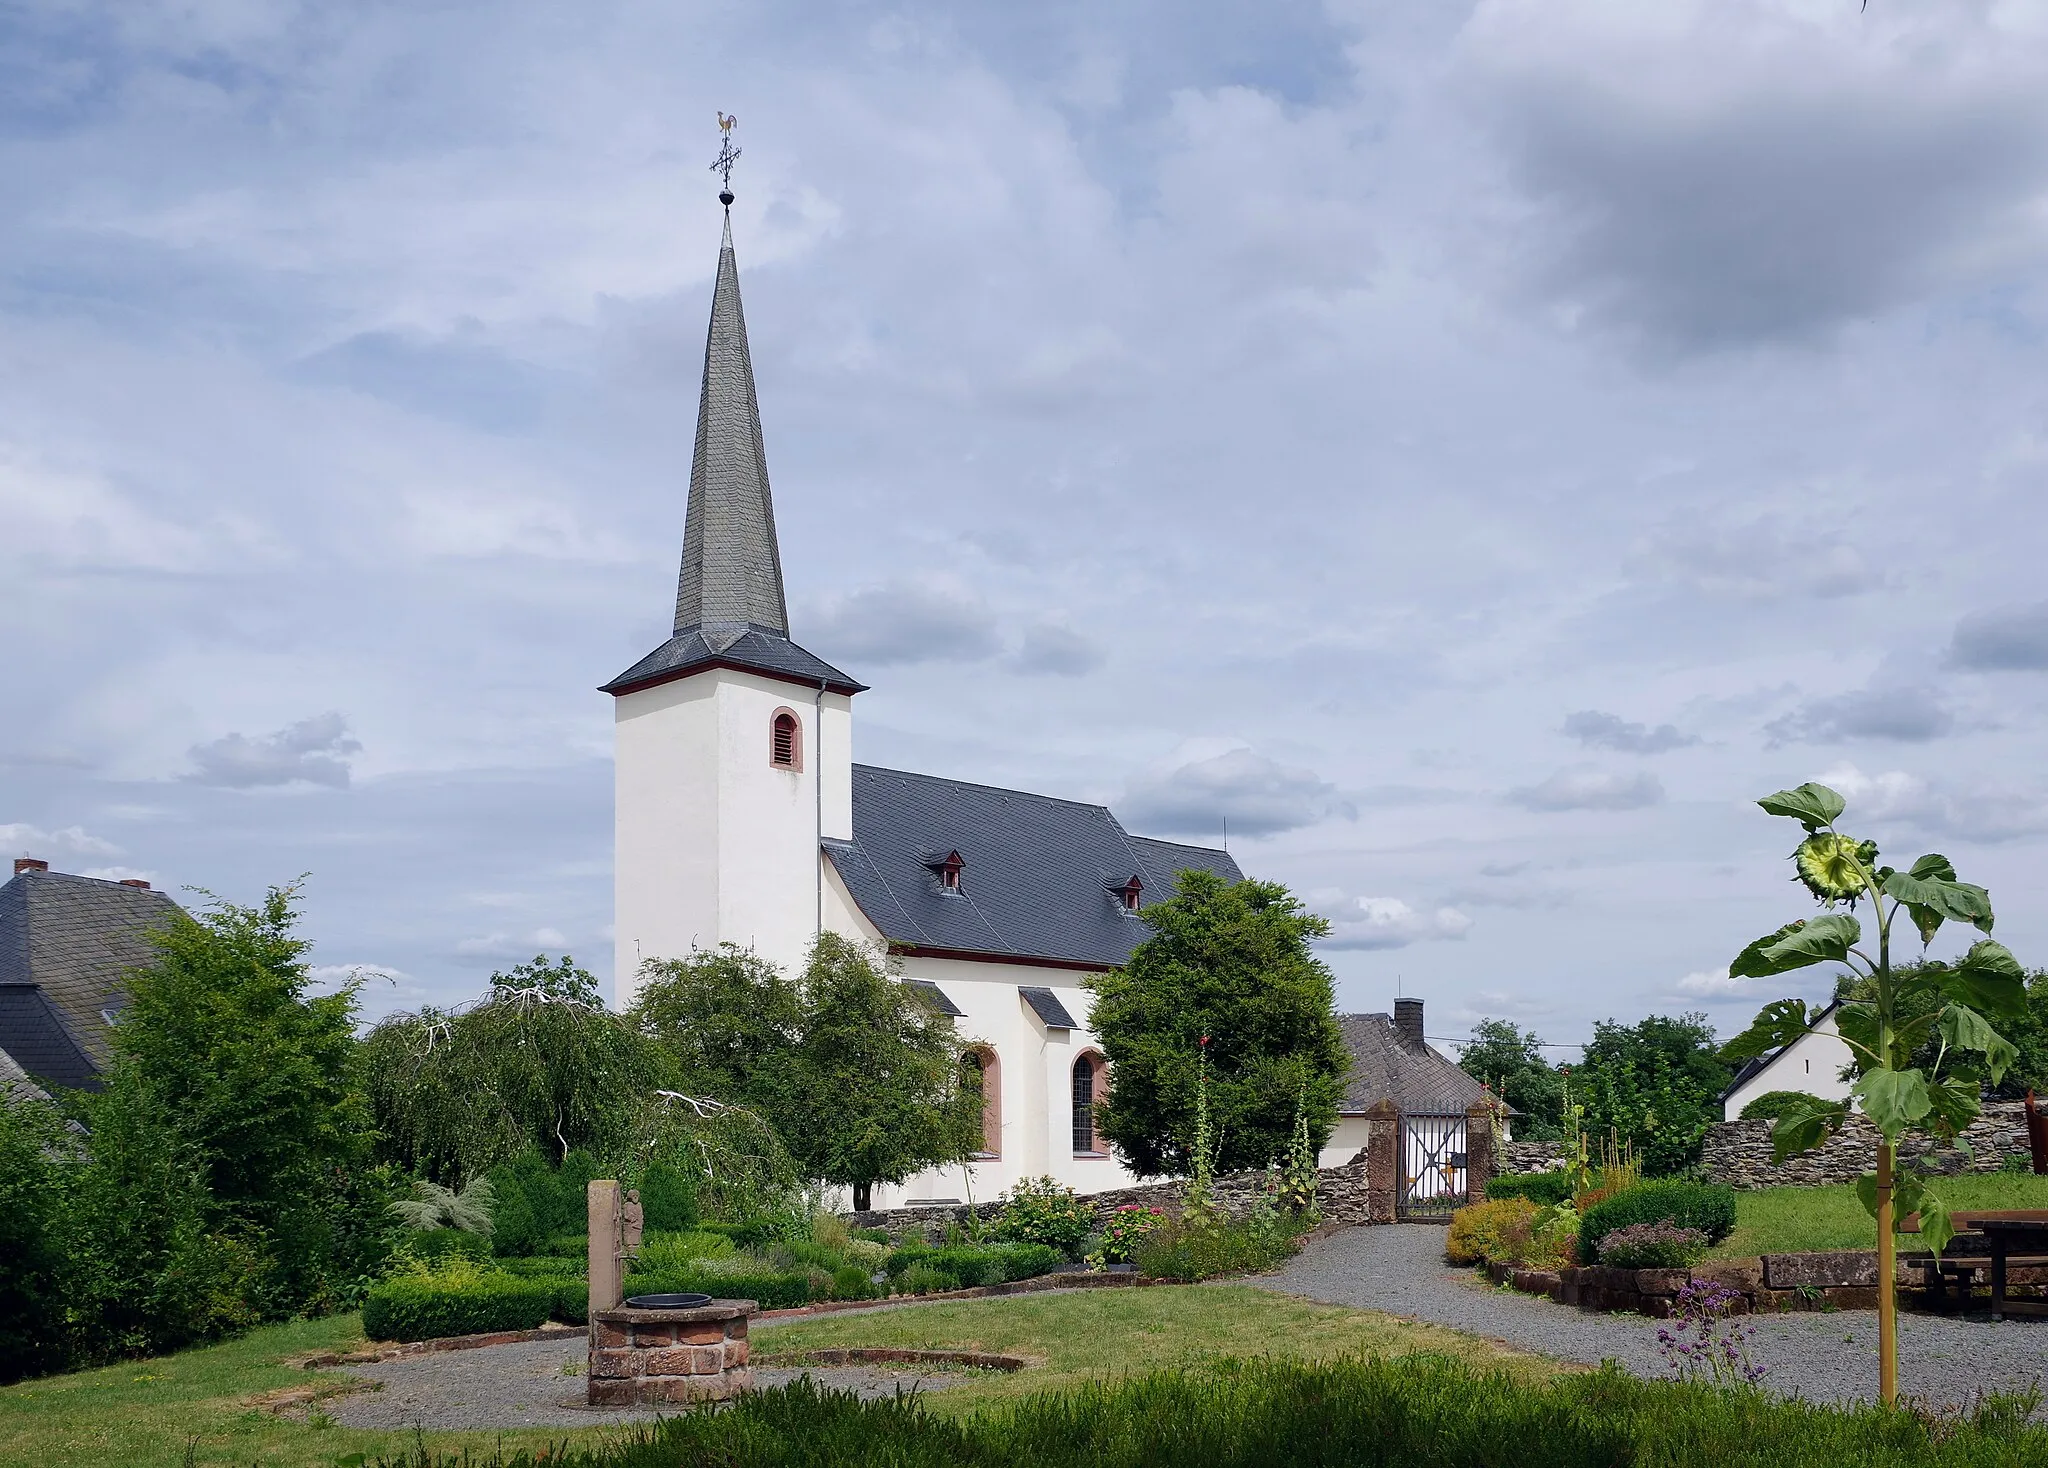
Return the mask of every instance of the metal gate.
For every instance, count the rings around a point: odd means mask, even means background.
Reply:
[[[1399,1192],[1399,1213],[1402,1218],[1419,1220],[1444,1219],[1467,1202],[1469,1178],[1466,1165],[1466,1117],[1461,1114],[1403,1114],[1401,1121],[1401,1186]]]

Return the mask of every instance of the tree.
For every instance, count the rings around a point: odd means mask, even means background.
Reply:
[[[1231,884],[1207,870],[1184,871],[1174,896],[1141,912],[1152,932],[1124,965],[1090,981],[1096,996],[1091,1021],[1109,1063],[1109,1094],[1098,1110],[1098,1128],[1127,1166],[1143,1177],[1194,1172],[1193,1142],[1200,1052],[1207,1036],[1210,1114],[1218,1169],[1261,1168],[1287,1155],[1296,1129],[1297,1102],[1317,1151],[1328,1143],[1349,1062],[1335,1019],[1333,977],[1309,948],[1329,927],[1279,884],[1253,881]]]
[[[347,1215],[382,1207],[382,1193],[366,1197],[360,1183],[375,1141],[354,1038],[358,985],[352,981],[328,996],[309,993],[308,942],[295,935],[299,887],[271,888],[258,906],[243,907],[213,896],[199,917],[177,912],[155,939],[156,960],[129,978],[129,1003],[115,1028],[107,1098],[90,1110],[93,1132],[148,1123],[167,1128],[203,1179],[207,1230],[241,1240],[269,1260],[267,1314],[325,1307],[324,1295],[375,1267],[383,1232]]]
[[[543,957],[492,978],[492,989],[473,1005],[392,1015],[377,1025],[363,1042],[371,1095],[386,1157],[453,1188],[534,1146],[557,1165],[574,1149],[588,1149],[610,1168],[630,1162],[636,1115],[648,1093],[673,1081],[673,1070],[660,1046],[596,999],[595,982],[567,957],[552,967]]]
[[[771,1119],[794,1157],[810,1176],[852,1188],[855,1209],[868,1208],[874,1182],[899,1182],[924,1167],[963,1161],[981,1141],[981,1096],[962,1084],[959,1059],[963,1045],[950,1019],[887,974],[863,946],[829,931],[817,937],[799,987],[803,1028],[795,1050],[789,1110]]]
[[[1585,1047],[1583,1065],[1576,1077],[1586,1104],[1586,1126],[1596,1146],[1610,1133],[1634,1145],[1650,1175],[1670,1175],[1696,1162],[1707,1127],[1720,1119],[1719,1099],[1731,1076],[1731,1069],[1718,1057],[1714,1032],[1703,1013],[1689,1013],[1678,1017],[1650,1016],[1632,1026],[1611,1020],[1595,1023],[1593,1040]]]
[[[1798,821],[1805,834],[1792,855],[1796,876],[1825,911],[1818,917],[1793,921],[1745,947],[1729,965],[1731,978],[1768,977],[1823,963],[1838,964],[1865,983],[1865,996],[1841,1003],[1834,1018],[1856,1069],[1850,1100],[1788,1109],[1773,1126],[1774,1153],[1780,1158],[1816,1147],[1843,1126],[1853,1104],[1880,1132],[1875,1171],[1859,1179],[1858,1194],[1878,1224],[1880,1394],[1886,1402],[1896,1401],[1897,1318],[1894,1280],[1897,1214],[1919,1211],[1923,1239],[1937,1254],[1955,1232],[1946,1205],[1920,1173],[1898,1167],[1898,1139],[1912,1129],[1952,1141],[1979,1113],[1982,1086],[2000,1084],[2017,1051],[1991,1022],[2024,1016],[2028,1003],[2024,972],[2007,948],[1985,936],[1951,964],[1894,965],[1893,930],[1903,917],[1926,949],[1946,922],[1958,920],[1988,934],[1995,921],[1987,890],[1959,880],[1952,862],[1937,853],[1920,856],[1907,871],[1879,865],[1879,846],[1836,829],[1847,802],[1829,787],[1810,783],[1759,800],[1766,813]],[[1802,1036],[1813,1021],[1803,1000],[1784,999],[1765,1006],[1752,1026],[1721,1052],[1731,1063],[1766,1053]],[[1875,932],[1872,948],[1853,910],[1867,901]],[[1937,1041],[1931,1061],[1915,1063],[1929,1040]]]
[[[1491,1086],[1496,1095],[1522,1115],[1514,1124],[1519,1139],[1534,1141],[1555,1140],[1561,1136],[1564,1078],[1543,1058],[1541,1040],[1532,1029],[1526,1032],[1510,1021],[1487,1018],[1473,1026],[1473,1040],[1460,1051],[1457,1063],[1468,1075]]]
[[[794,1062],[804,1029],[804,1009],[798,985],[753,951],[726,942],[711,950],[694,950],[685,958],[646,961],[632,1018],[675,1062],[678,1089],[774,1117],[786,1112],[794,1083]]]

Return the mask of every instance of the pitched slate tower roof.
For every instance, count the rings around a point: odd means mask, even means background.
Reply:
[[[791,641],[759,411],[728,215],[721,245],[707,338],[672,638],[602,689],[616,695],[718,666],[739,668],[815,688],[851,694],[865,687]]]

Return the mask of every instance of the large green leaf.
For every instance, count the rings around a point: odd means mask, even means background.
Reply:
[[[1917,1068],[1905,1069],[1878,1068],[1867,1071],[1859,1077],[1854,1087],[1863,1111],[1889,1140],[1894,1140],[1909,1126],[1927,1116],[1932,1106],[1924,1076]]]
[[[1810,1097],[1787,1108],[1775,1122],[1772,1133],[1774,1162],[1782,1164],[1789,1156],[1814,1149],[1842,1128],[1847,1116],[1847,1102],[1831,1103]]]
[[[1946,1204],[1928,1189],[1920,1176],[1910,1171],[1894,1169],[1892,1225],[1895,1233],[1901,1228],[1909,1215],[1918,1211],[1921,1238],[1937,1256],[1955,1233]],[[1877,1214],[1877,1181],[1875,1173],[1866,1173],[1857,1179],[1855,1190],[1860,1202],[1874,1219]]]
[[[1927,971],[1927,977],[1949,996],[1990,1015],[2001,1018],[2014,1018],[2026,1013],[2027,1001],[2024,972],[2010,951],[1995,941],[1986,938],[1974,944],[1959,962],[1945,971]]]
[[[1956,871],[1949,859],[1939,853],[1928,853],[1917,859],[1910,870],[1913,877],[1952,881],[1956,879]]]
[[[1898,1068],[1910,1063],[1910,1058],[1933,1031],[1939,1016],[1934,1010],[1896,1024],[1893,1029],[1890,1063]]]
[[[1879,1035],[1879,1017],[1876,1007],[1866,1002],[1857,1001],[1840,1004],[1835,1011],[1836,1029],[1852,1047],[1859,1072],[1877,1063],[1876,1053]]]
[[[1985,1017],[1967,1006],[1951,1003],[1942,1009],[1939,1020],[1940,1031],[1951,1049],[1982,1054],[1993,1085],[2000,1083],[2006,1070],[2016,1061],[2018,1053],[2015,1045],[1997,1032]]]
[[[1948,858],[1938,853],[1928,853],[1916,860],[1910,871],[1910,876],[1919,879],[1952,881],[1956,879],[1955,868]],[[1924,945],[1929,944],[1938,932],[1944,920],[1943,915],[1932,908],[1908,903],[1908,910]],[[1888,872],[1884,874],[1888,881],[1892,874]]]
[[[1975,1067],[1958,1067],[1955,1071],[1929,1086],[1930,1114],[1930,1129],[1945,1139],[1953,1139],[1980,1114],[1982,1079]]]
[[[1828,787],[1808,781],[1792,790],[1777,792],[1758,801],[1759,806],[1769,814],[1800,820],[1810,832],[1831,825],[1845,807],[1845,799]]]
[[[1723,1062],[1735,1064],[1780,1048],[1805,1033],[1810,1023],[1805,1002],[1796,998],[1773,1001],[1760,1012],[1750,1028],[1727,1042],[1718,1053]]]
[[[1925,941],[1940,924],[1929,922],[1935,917],[1969,923],[1988,933],[1994,922],[1988,891],[1980,887],[1947,879],[1893,872],[1883,884],[1886,894],[1909,906]],[[1927,912],[1926,920],[1919,914],[1923,908]]]
[[[1801,919],[1787,924],[1774,932],[1754,941],[1744,948],[1730,964],[1729,975],[1735,978],[1764,977],[1786,971],[1783,967],[1777,966],[1763,956],[1764,951],[1801,929],[1807,920]]]
[[[1861,937],[1860,925],[1852,915],[1831,912],[1806,922],[1761,950],[1760,958],[1772,966],[1770,973],[1783,972],[1821,962],[1845,960],[1850,949]]]

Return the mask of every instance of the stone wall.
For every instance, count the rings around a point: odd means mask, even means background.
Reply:
[[[1498,1175],[1515,1175],[1557,1170],[1564,1166],[1563,1145],[1562,1141],[1509,1141],[1504,1147],[1500,1163],[1496,1170]]]
[[[1709,1128],[1703,1143],[1702,1165],[1707,1176],[1742,1190],[1774,1186],[1850,1183],[1874,1168],[1878,1132],[1863,1116],[1852,1116],[1843,1130],[1818,1149],[1789,1158],[1782,1166],[1772,1164],[1771,1121],[1763,1119],[1717,1123]],[[1923,1158],[1935,1173],[1997,1173],[2008,1155],[2029,1156],[2023,1103],[2015,1101],[1986,1102],[1982,1114],[1962,1133],[1971,1153],[1911,1134],[1901,1142],[1901,1158]]]
[[[718,1300],[696,1309],[654,1310],[623,1308],[598,1312],[590,1319],[585,1398],[590,1406],[666,1405],[725,1399],[752,1388],[748,1319],[757,1309],[751,1300]]]

